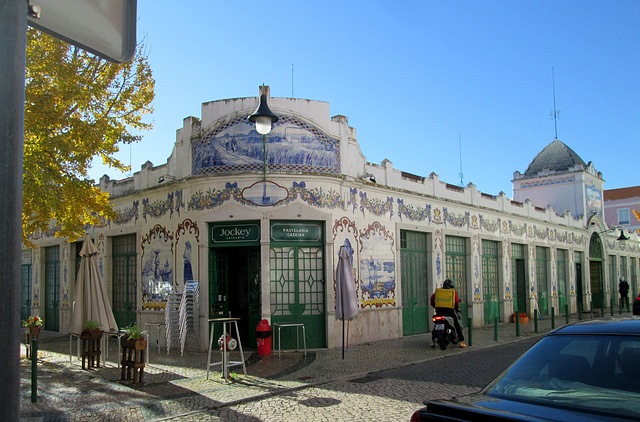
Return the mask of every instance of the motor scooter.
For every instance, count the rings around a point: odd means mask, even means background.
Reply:
[[[443,350],[447,349],[449,343],[454,344],[458,344],[459,342],[458,336],[455,327],[454,317],[449,314],[437,313],[433,317],[434,327],[432,333],[432,337],[436,339],[441,349]],[[460,320],[458,312],[456,312],[456,317]]]

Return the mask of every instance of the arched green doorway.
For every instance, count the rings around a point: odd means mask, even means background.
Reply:
[[[604,287],[603,266],[603,250],[601,240],[597,233],[593,233],[590,240],[589,251],[590,278],[592,298],[592,306],[595,308],[599,308],[604,309],[605,301]]]

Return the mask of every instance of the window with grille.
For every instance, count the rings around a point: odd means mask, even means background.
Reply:
[[[618,225],[629,225],[630,223],[630,212],[629,208],[622,208],[617,210],[618,221]]]
[[[59,246],[45,247],[45,301],[44,330],[59,331],[60,282],[60,265]]]

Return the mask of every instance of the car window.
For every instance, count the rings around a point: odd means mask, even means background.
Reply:
[[[589,335],[552,335],[544,338],[482,392],[487,395],[515,400],[530,401],[547,405],[617,416],[640,418],[640,337],[605,335],[601,336]]]

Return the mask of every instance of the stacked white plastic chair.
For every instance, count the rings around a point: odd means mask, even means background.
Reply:
[[[180,330],[181,354],[183,354],[186,341],[188,335],[192,335],[196,340],[199,336],[199,323],[198,319],[199,309],[199,286],[198,281],[188,281],[183,292],[180,305],[180,312],[179,316]]]
[[[172,343],[177,345],[180,340],[180,306],[182,297],[182,293],[174,287],[174,290],[169,294],[165,311],[165,328],[166,340],[167,354],[169,354]]]

